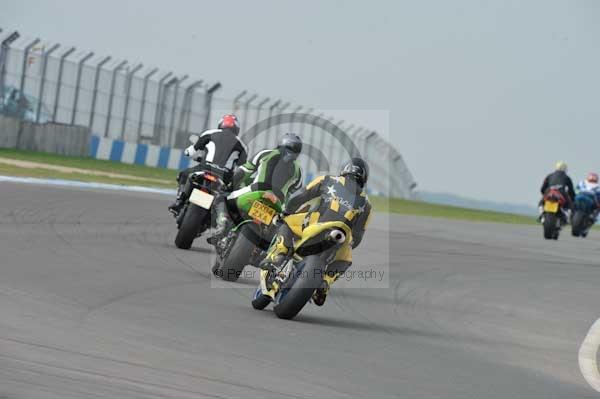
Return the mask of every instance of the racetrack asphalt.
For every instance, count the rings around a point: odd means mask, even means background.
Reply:
[[[558,242],[543,241],[541,227],[464,222],[401,216],[377,215],[360,248],[355,251],[355,264],[389,268],[389,288],[352,288],[355,281],[335,286],[323,308],[309,304],[294,321],[278,320],[271,310],[254,311],[249,304],[255,281],[215,284],[210,276],[213,253],[200,237],[190,252],[174,248],[175,225],[166,208],[171,199],[165,195],[4,183],[0,183],[0,398],[246,398],[487,398],[598,398],[579,371],[578,350],[591,325],[600,317],[600,233],[593,230],[587,240],[571,238],[566,229]]]

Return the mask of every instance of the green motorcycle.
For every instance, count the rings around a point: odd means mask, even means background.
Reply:
[[[277,230],[279,215],[283,209],[283,201],[270,189],[252,191],[248,188],[248,192],[243,193],[236,198],[226,200],[226,206],[233,222],[232,228],[228,230],[227,234],[215,244],[217,255],[212,270],[213,274],[227,281],[236,281],[240,276],[245,266],[250,265],[257,267],[264,258],[274,236]]]

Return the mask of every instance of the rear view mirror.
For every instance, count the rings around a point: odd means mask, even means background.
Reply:
[[[195,135],[190,135],[189,140],[192,144],[196,144],[199,139],[199,136],[198,136],[194,134]]]

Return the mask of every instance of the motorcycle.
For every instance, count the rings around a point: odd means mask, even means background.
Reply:
[[[541,219],[543,226],[544,238],[557,240],[561,229],[568,221],[563,209],[566,202],[565,198],[559,190],[552,188],[544,195],[543,202],[543,211]]]
[[[321,286],[328,266],[335,260],[340,250],[348,249],[352,240],[352,231],[343,221],[318,222],[309,220],[307,226],[303,228],[305,214],[297,214],[286,217],[285,221],[300,239],[295,241],[293,248],[279,267],[272,270],[261,270],[259,287],[255,291],[251,305],[258,310],[264,309],[272,302],[274,306],[273,311],[280,319],[293,319],[310,300],[315,290]]]
[[[223,177],[227,171],[215,165],[207,165],[207,169],[190,174],[184,190],[190,194],[185,204],[176,219],[178,231],[174,241],[177,247],[183,249],[189,249],[195,239],[211,226],[212,215],[212,208],[215,197],[225,185]],[[192,135],[189,140],[194,143],[198,140],[198,136]]]
[[[278,220],[283,207],[282,202],[273,191],[266,189],[255,191],[249,191],[232,200],[226,202],[227,208],[234,225],[228,232],[226,236],[220,239],[215,245],[217,256],[211,272],[216,276],[227,281],[237,281],[245,266],[250,265],[257,267],[264,258],[274,236],[277,230]],[[230,205],[230,201],[235,201],[235,205]]]
[[[593,193],[587,192],[582,192],[577,195],[575,199],[575,208],[571,223],[572,225],[572,236],[579,237],[585,238],[595,222],[598,215],[598,205],[596,197]]]

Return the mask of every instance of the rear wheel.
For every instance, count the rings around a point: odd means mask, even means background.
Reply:
[[[279,318],[286,319],[291,319],[295,317],[310,299],[315,289],[319,287],[321,283],[325,265],[322,258],[317,255],[311,255],[304,259],[305,264],[304,268],[295,282],[293,286],[281,301],[274,308],[274,312]]]
[[[586,228],[586,215],[581,211],[575,211],[575,212],[572,219],[572,235],[577,237],[582,236],[584,236]]]
[[[546,213],[544,216],[543,228],[544,234],[544,239],[558,239],[558,232],[557,223],[559,222],[556,214]]]
[[[224,280],[229,281],[236,281],[241,274],[245,266],[251,263],[252,254],[255,249],[255,245],[246,237],[248,227],[242,226],[226,256],[226,257],[221,260],[219,267],[215,274]]]
[[[203,225],[207,212],[206,210],[194,204],[189,203],[188,206],[178,231],[175,240],[175,245],[181,249],[189,249],[194,241]]]

